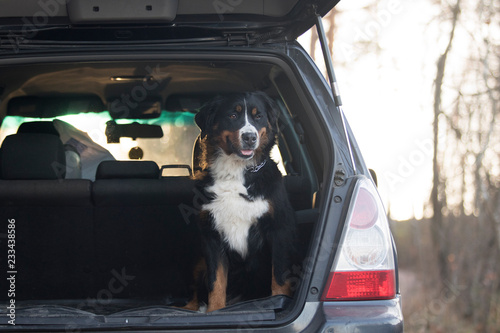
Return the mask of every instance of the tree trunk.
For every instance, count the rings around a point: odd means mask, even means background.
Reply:
[[[431,203],[433,211],[433,221],[431,229],[433,244],[437,252],[437,256],[441,281],[444,282],[449,280],[448,271],[448,263],[447,259],[448,251],[447,239],[444,233],[443,202],[444,185],[440,177],[439,145],[439,117],[441,113],[441,104],[442,88],[445,72],[447,58],[452,46],[456,26],[460,11],[460,0],[458,0],[453,10],[453,14],[452,27],[447,47],[444,52],[439,58],[437,64],[437,71],[435,81],[434,100],[433,111],[434,109],[433,130],[434,145],[433,158],[433,184],[431,192]]]

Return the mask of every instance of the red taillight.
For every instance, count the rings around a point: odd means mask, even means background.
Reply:
[[[331,268],[329,277],[322,296],[323,301],[375,300],[380,299],[390,299],[396,297],[395,261],[391,236],[388,223],[381,200],[373,183],[365,178],[361,178],[356,185],[346,219],[336,258]]]
[[[330,273],[327,285],[322,299],[323,301],[332,300],[366,300],[391,299],[395,297],[395,274],[394,270],[382,270],[380,271],[354,271],[332,272]]]

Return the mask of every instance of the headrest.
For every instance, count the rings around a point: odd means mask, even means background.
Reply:
[[[98,166],[96,174],[96,179],[131,179],[135,178],[142,179],[159,179],[160,173],[158,165],[153,161],[103,161]]]
[[[3,179],[9,180],[46,179],[65,179],[66,166],[64,149],[61,140],[56,136],[51,134],[29,133],[21,133],[8,136],[4,139],[0,152],[1,154],[0,161],[1,172]]]
[[[50,134],[58,136],[60,136],[59,133],[54,126],[53,122],[51,121],[36,121],[34,122],[26,122],[21,124],[18,129],[17,133],[39,133]]]

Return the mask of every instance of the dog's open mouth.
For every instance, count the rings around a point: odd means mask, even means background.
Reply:
[[[247,146],[243,147],[239,146],[231,141],[229,138],[225,138],[228,146],[228,150],[230,151],[241,158],[245,159],[249,159],[253,157],[254,156],[256,147],[253,149]]]
[[[253,157],[254,155],[254,150],[252,149],[242,149],[240,150],[239,151],[239,156],[245,159],[248,159]]]

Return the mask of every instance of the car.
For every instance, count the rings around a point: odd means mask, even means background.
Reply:
[[[377,187],[375,173],[367,168],[342,108],[342,104],[321,20],[339,0],[290,1],[196,0],[71,0],[4,0],[0,14],[0,262],[2,278],[0,284],[0,331],[157,331],[368,332],[401,332],[403,328],[396,249]],[[236,302],[214,312],[192,311],[182,307],[189,301],[199,236],[194,222],[206,198],[196,189],[193,176],[199,169],[199,130],[194,121],[197,111],[216,95],[263,91],[277,104],[279,134],[271,155],[278,164],[297,221],[299,261],[287,273],[294,297],[279,295]],[[329,82],[296,39],[310,28],[316,28],[323,47]]]

